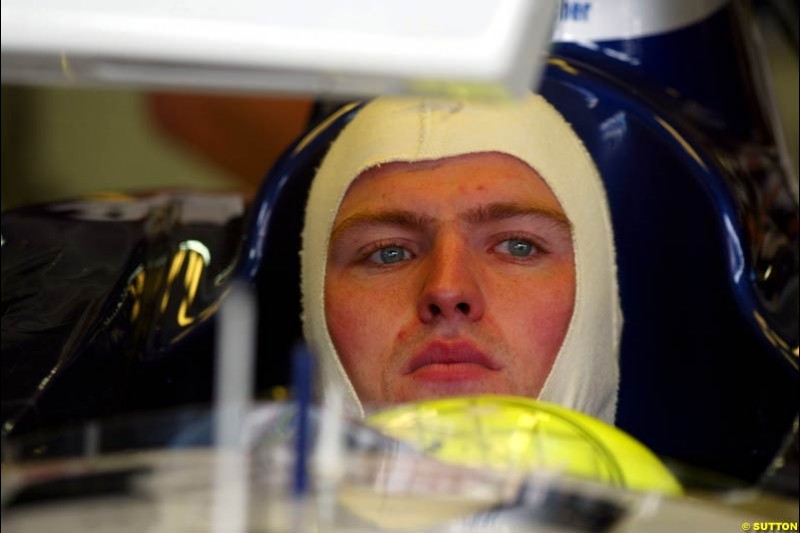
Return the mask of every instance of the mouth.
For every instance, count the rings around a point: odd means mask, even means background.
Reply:
[[[413,377],[430,381],[456,381],[480,378],[488,372],[500,370],[502,367],[487,354],[468,342],[445,342],[437,341],[427,345],[410,360],[405,370],[405,374]]]

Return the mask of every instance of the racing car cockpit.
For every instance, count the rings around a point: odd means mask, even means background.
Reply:
[[[620,389],[615,425],[652,449],[688,488],[756,484],[796,496],[798,409],[798,218],[796,194],[786,176],[763,110],[752,101],[756,83],[745,73],[753,59],[733,52],[723,38],[742,16],[735,5],[726,5],[684,27],[644,37],[556,41],[544,67],[539,93],[560,112],[582,140],[598,168],[608,196],[616,246],[619,288],[624,324],[620,348]],[[343,104],[316,120],[269,171],[249,207],[237,195],[170,194],[86,199],[5,211],[2,218],[3,255],[2,400],[4,454],[33,458],[47,431],[90,420],[208,403],[213,399],[217,313],[234,281],[250,287],[258,302],[255,389],[259,399],[284,399],[291,382],[292,351],[301,337],[300,254],[304,211],[311,183],[332,142],[365,106],[361,101]],[[138,439],[161,445],[175,435],[169,428]],[[692,67],[674,50],[693,50]],[[581,17],[584,10],[567,8],[567,16]]]

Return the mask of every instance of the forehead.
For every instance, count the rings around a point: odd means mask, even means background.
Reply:
[[[472,208],[476,205],[497,202],[509,202],[522,203],[563,214],[563,209],[549,187],[533,168],[513,156],[496,152],[468,154],[428,161],[387,163],[367,170],[354,180],[347,192],[340,208],[337,219],[362,210],[401,208],[431,212],[435,214]]]

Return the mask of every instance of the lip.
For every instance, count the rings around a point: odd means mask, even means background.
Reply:
[[[495,371],[503,368],[488,355],[469,342],[462,341],[452,342],[435,341],[427,345],[411,359],[405,369],[405,374],[410,374],[430,372],[435,370],[437,374],[449,371],[458,374],[464,374],[464,371],[472,369],[476,371],[490,370]]]

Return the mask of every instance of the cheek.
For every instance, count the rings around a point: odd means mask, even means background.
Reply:
[[[363,334],[368,328],[364,322],[363,303],[357,291],[346,290],[330,283],[326,285],[325,298],[325,313],[328,329],[335,347],[347,369],[355,354],[361,352],[365,348],[364,343],[369,341],[363,338]]]
[[[561,274],[533,280],[523,284],[517,284],[514,288],[507,291],[507,298],[504,307],[504,319],[507,324],[513,324],[514,330],[507,332],[512,343],[517,344],[523,353],[534,353],[543,361],[552,361],[556,356],[565,336],[573,313],[575,292],[574,274],[570,269]]]
[[[326,284],[325,301],[327,325],[333,342],[344,366],[351,378],[357,379],[360,374],[369,374],[373,372],[372,366],[380,367],[382,359],[387,356],[400,328],[398,321],[401,314],[398,310],[400,304],[398,300],[399,295],[390,290],[380,290],[362,282],[353,283],[347,280],[343,282],[331,276]]]

